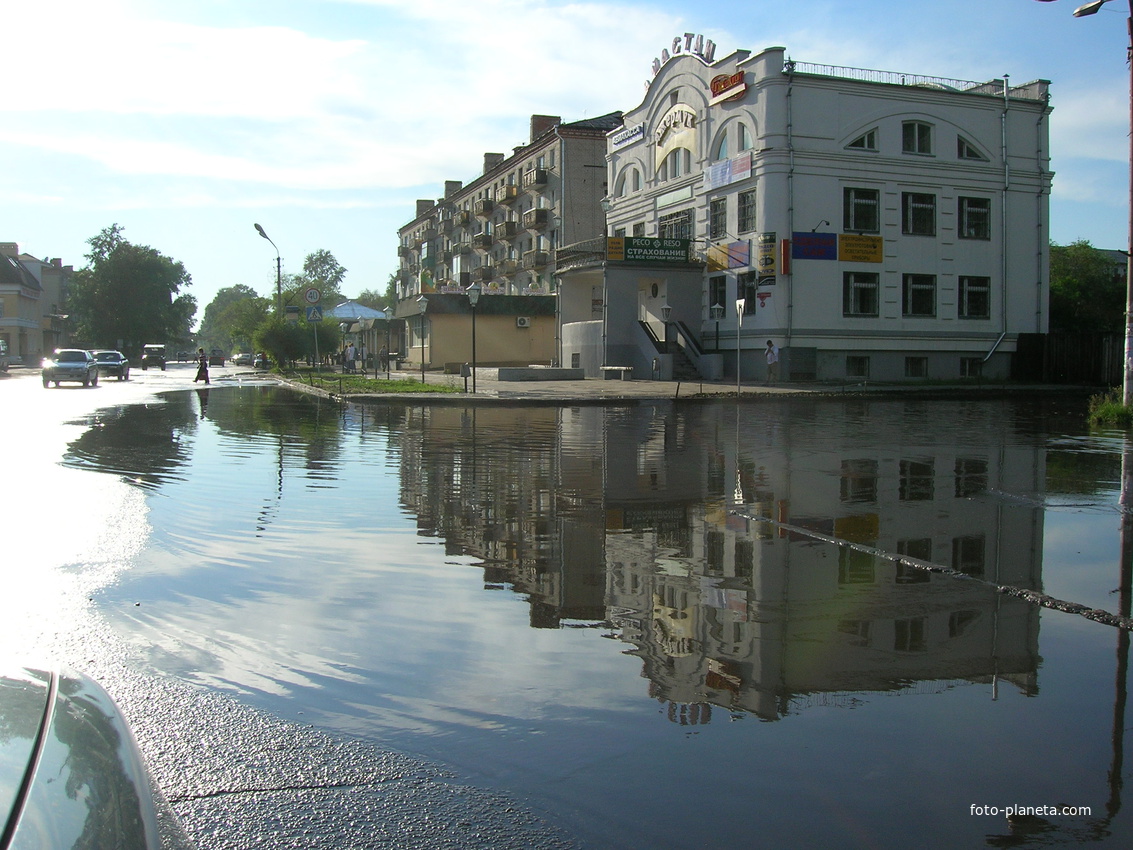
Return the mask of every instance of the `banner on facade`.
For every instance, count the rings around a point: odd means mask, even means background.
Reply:
[[[667,263],[686,263],[690,261],[689,255],[690,239],[666,239],[650,237],[607,237],[607,260],[612,262]]]
[[[751,265],[751,252],[750,241],[744,240],[725,244],[718,244],[710,245],[707,252],[707,261],[708,271],[719,271],[747,267]]]
[[[883,263],[883,241],[881,236],[868,236],[853,234],[840,234],[838,238],[838,259],[842,262]]]
[[[761,285],[767,285],[774,284],[774,278],[778,272],[776,247],[777,241],[776,232],[759,233],[757,244],[757,254],[756,265]],[[768,276],[772,280],[765,280]]]
[[[791,246],[791,255],[792,259],[817,260],[837,260],[838,250],[837,234],[833,233],[799,232],[793,232]]]

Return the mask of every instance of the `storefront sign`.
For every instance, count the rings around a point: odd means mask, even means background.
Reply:
[[[696,113],[692,108],[682,104],[678,104],[669,111],[661,120],[654,132],[656,144],[661,145],[667,133],[671,130],[678,131],[696,129]]]
[[[761,285],[774,284],[774,277],[777,273],[776,248],[777,239],[775,232],[759,233],[757,245],[757,260],[756,264]],[[770,277],[773,279],[764,284],[764,277]]]
[[[689,239],[667,239],[647,237],[608,237],[607,242],[607,260],[613,262],[668,263],[689,263]]]
[[[883,239],[879,236],[868,236],[852,234],[840,234],[838,238],[838,257],[841,262],[883,263]]]
[[[614,133],[611,138],[611,146],[616,150],[644,139],[645,135],[645,125],[642,124],[632,128],[623,129]]]
[[[721,75],[713,78],[710,85],[711,91],[711,98],[708,105],[715,105],[729,101],[742,100],[746,92],[746,84],[744,72],[739,71],[731,75]]]
[[[716,271],[748,267],[751,263],[751,252],[750,241],[744,240],[725,244],[710,245],[707,252],[708,271]]]
[[[793,259],[816,260],[837,260],[837,235],[833,233],[795,232],[792,235],[792,250],[791,255]]]
[[[654,59],[652,69],[654,77],[658,74],[662,66],[674,57],[683,54],[691,54],[699,57],[705,62],[709,64],[714,61],[715,43],[709,39],[705,39],[703,35],[686,33],[682,36],[674,37],[670,47],[662,50],[660,56]]]

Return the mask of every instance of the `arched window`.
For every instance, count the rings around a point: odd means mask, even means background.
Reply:
[[[740,152],[752,149],[754,147],[752,136],[746,124],[740,123],[738,127],[738,149]]]
[[[624,171],[618,179],[615,186],[614,197],[618,198],[625,197],[627,190],[627,184],[629,175],[627,171]]]
[[[724,132],[720,137],[711,157],[712,161],[719,161],[725,159],[729,156],[728,133]]]
[[[677,178],[688,173],[691,169],[691,152],[685,148],[675,148],[667,154],[658,171],[658,179],[663,182]]]

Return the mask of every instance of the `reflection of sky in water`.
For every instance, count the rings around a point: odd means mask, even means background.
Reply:
[[[747,410],[738,427],[727,405],[610,412],[482,412],[473,441],[468,414],[337,407],[281,394],[212,391],[203,421],[194,395],[177,396],[158,426],[170,448],[134,474],[146,483],[151,540],[103,603],[162,670],[237,693],[276,712],[434,757],[558,812],[584,837],[624,835],[626,846],[747,846],[754,822],[773,846],[839,842],[908,847],[910,836],[939,835],[943,846],[970,846],[1007,829],[1003,819],[971,818],[969,804],[1088,804],[1103,815],[1112,742],[1115,632],[1077,617],[1034,609],[973,584],[935,576],[932,585],[891,585],[888,568],[849,558],[830,544],[769,534],[754,547],[719,513],[738,479],[746,497],[800,527],[852,533],[898,521],[933,539],[933,562],[949,558],[948,542],[986,520],[1003,555],[987,569],[1027,578],[1032,537],[1040,559],[1043,591],[1114,611],[1119,517],[1114,506],[1120,444],[1058,442],[1060,473],[1089,466],[1089,488],[1045,496],[1046,437],[1077,421],[1006,404],[771,405]],[[596,617],[560,619],[558,628],[532,628],[541,586],[570,587],[610,607]],[[992,491],[953,503],[951,452],[991,458]],[[772,723],[703,695],[706,680],[722,694],[741,672],[745,687],[780,695]],[[118,470],[130,461],[129,439],[74,445],[71,464]],[[904,459],[936,458],[937,482],[927,505],[908,505],[920,485]],[[708,577],[714,558],[732,559],[732,548],[756,554],[751,576]],[[695,488],[705,549],[671,522]],[[875,485],[842,462],[880,457]],[[598,588],[571,585],[570,573],[581,568],[599,571]],[[548,511],[555,522],[526,528],[504,520]],[[563,572],[561,586],[545,575],[529,580],[524,561]],[[728,609],[736,594],[751,601],[749,617]],[[730,647],[727,629],[743,626],[743,646]],[[822,682],[863,682],[859,688],[822,688]],[[657,529],[633,525],[638,516],[657,517]],[[685,620],[679,594],[696,596]],[[546,480],[558,489],[549,500],[538,492]],[[652,588],[635,597],[630,586],[640,581]]]

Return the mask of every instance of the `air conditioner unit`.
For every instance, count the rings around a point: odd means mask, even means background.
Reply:
[[[517,328],[529,328],[531,325],[531,317],[526,317],[520,316],[516,318],[516,324]]]

